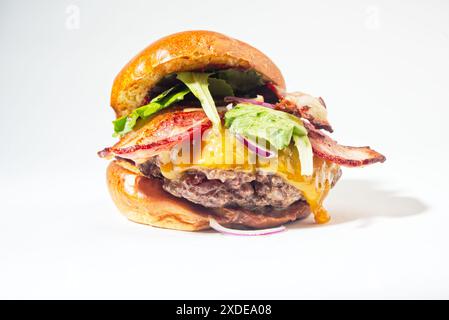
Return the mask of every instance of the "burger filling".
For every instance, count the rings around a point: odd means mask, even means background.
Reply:
[[[252,173],[240,171],[199,168],[188,170],[172,180],[164,177],[159,166],[159,159],[156,157],[138,166],[141,173],[148,178],[159,179],[163,182],[162,186],[165,191],[177,197],[182,198],[210,209],[210,213],[222,224],[236,228],[255,228],[260,229],[272,227],[307,217],[310,213],[310,207],[298,189],[286,182],[279,176],[275,174],[259,173]]]
[[[189,170],[185,172],[177,178],[172,180],[165,178],[161,173],[159,166],[152,159],[139,166],[140,171],[146,176],[159,178],[163,180],[163,189],[175,196],[184,198],[190,201],[206,207],[215,208],[225,207],[236,208],[242,208],[260,212],[268,212],[274,209],[283,209],[300,200],[304,201],[301,192],[293,186],[285,182],[282,178],[275,174],[269,174],[261,172],[252,173],[240,171],[198,168]]]
[[[99,152],[100,157],[128,159],[135,164],[143,175],[152,178],[161,179],[166,192],[212,210],[226,224],[260,228],[277,225],[305,217],[311,211],[319,224],[330,220],[322,205],[324,198],[341,175],[340,166],[356,167],[384,161],[386,157],[367,147],[351,147],[338,144],[321,130],[333,131],[327,119],[327,109],[323,99],[299,92],[287,93],[252,70],[225,69],[200,72],[183,72],[169,75],[148,92],[142,106],[114,120],[114,136],[121,138],[118,143]],[[185,161],[172,162],[174,157],[178,161],[181,148]]]

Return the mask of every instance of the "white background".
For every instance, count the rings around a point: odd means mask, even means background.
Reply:
[[[0,97],[1,117],[0,198],[0,298],[379,298],[449,298],[448,136],[446,127],[449,114],[449,1],[439,1],[219,1],[17,1],[0,2]],[[270,56],[282,70],[290,90],[298,90],[325,97],[334,129],[334,137],[343,144],[371,146],[388,156],[387,163],[361,169],[345,169],[341,180],[325,204],[334,218],[328,225],[316,226],[309,220],[291,225],[286,233],[265,237],[231,237],[211,232],[193,233],[157,229],[129,222],[119,214],[109,197],[105,182],[106,161],[98,159],[95,152],[111,144],[113,113],[109,107],[109,95],[113,78],[129,59],[151,42],[167,34],[188,29],[211,29],[247,41]]]

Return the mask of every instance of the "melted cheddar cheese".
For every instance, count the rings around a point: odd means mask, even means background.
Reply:
[[[277,156],[270,159],[264,159],[251,152],[239,142],[226,130],[221,129],[220,133],[210,132],[205,139],[204,136],[200,146],[194,143],[188,143],[179,148],[172,150],[170,154],[166,153],[160,157],[161,163],[160,167],[162,175],[169,179],[175,179],[186,170],[200,167],[204,168],[250,172],[264,172],[276,174],[301,191],[303,196],[308,203],[317,223],[327,223],[330,218],[322,203],[331,187],[333,179],[337,174],[340,167],[314,156],[314,174],[310,176],[302,176],[300,163],[296,147],[291,146],[278,152]]]

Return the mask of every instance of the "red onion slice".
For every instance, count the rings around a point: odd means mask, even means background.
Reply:
[[[242,98],[230,96],[228,96],[224,98],[224,99],[225,102],[229,102],[246,103],[257,105],[273,109],[276,107],[274,105],[269,103],[263,102],[253,99]]]
[[[237,133],[235,135],[237,140],[241,142],[243,144],[251,151],[255,153],[259,156],[265,158],[272,158],[276,155],[272,152],[262,147],[243,136]]]
[[[268,235],[285,231],[287,227],[283,226],[267,229],[249,230],[243,230],[233,229],[227,228],[219,224],[215,219],[211,218],[210,219],[209,224],[211,228],[223,234],[241,236],[253,236]]]

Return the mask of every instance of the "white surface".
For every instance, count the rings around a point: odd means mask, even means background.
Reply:
[[[449,1],[328,1],[319,3],[291,1],[170,1],[153,3],[142,1],[3,1],[0,5],[0,90],[2,155],[0,159],[0,298],[445,298],[449,298],[449,229],[447,160],[449,155],[447,139],[449,52]],[[153,40],[176,31],[201,28],[219,31],[249,42],[269,55],[283,71],[290,90],[298,90],[325,97],[335,130],[334,137],[346,144],[372,146],[387,155],[387,163],[362,169],[345,170],[342,179],[326,203],[333,219],[329,225],[317,226],[308,221],[296,224],[283,234],[253,238],[225,236],[213,233],[189,233],[157,229],[127,222],[117,211],[107,193],[104,174],[107,163],[96,157],[96,151],[110,144],[112,112],[108,107],[110,88],[114,76],[131,57]],[[79,29],[71,17],[79,9]]]

